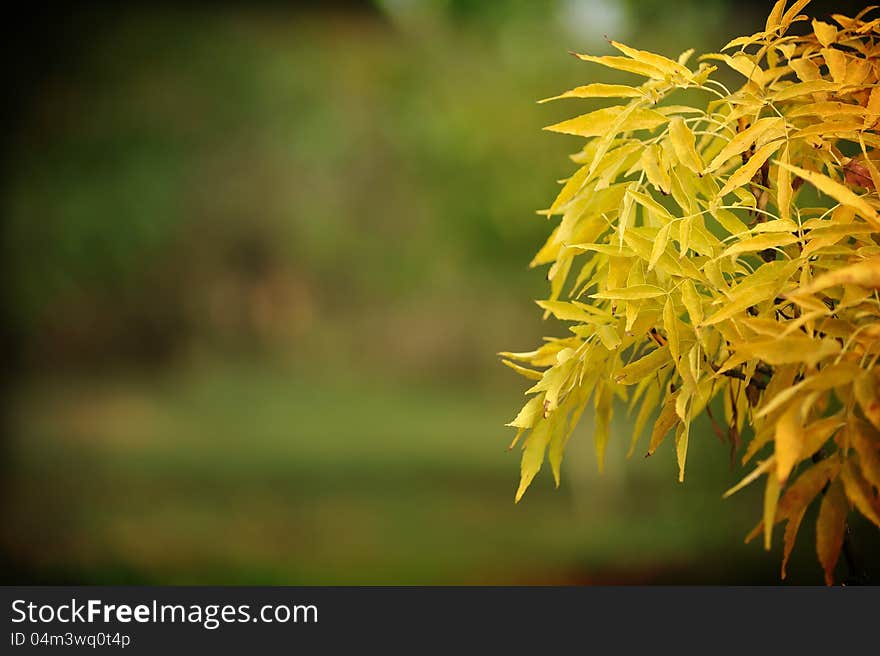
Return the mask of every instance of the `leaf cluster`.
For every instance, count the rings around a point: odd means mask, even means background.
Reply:
[[[550,126],[546,130],[585,137],[587,143],[571,158],[578,166],[544,214],[556,225],[531,265],[549,265],[550,297],[537,303],[545,312],[569,324],[567,336],[548,338],[535,351],[502,353],[506,365],[533,381],[526,404],[510,424],[523,448],[518,502],[547,458],[558,486],[565,445],[587,406],[595,411],[595,449],[601,471],[616,397],[636,413],[630,455],[648,427],[648,455],[671,436],[683,481],[692,422],[704,412],[710,414],[717,433],[754,468],[729,494],[762,478],[765,490],[762,518],[755,530],[769,550],[774,525],[785,522],[782,573],[809,504],[819,502],[817,552],[830,584],[852,507],[880,527],[880,398],[877,391],[880,351],[880,150],[880,19],[834,15],[835,25],[812,19],[807,35],[790,34],[808,0],[778,1],[761,32],[736,39],[691,65],[692,50],[672,59],[612,41],[618,56],[576,55],[582,60],[639,76],[641,85],[587,84],[550,99],[608,98],[616,103]],[[733,69],[743,84],[733,92],[713,77],[720,65]],[[677,105],[675,96],[686,89],[701,102]],[[711,413],[723,406],[723,423]]]

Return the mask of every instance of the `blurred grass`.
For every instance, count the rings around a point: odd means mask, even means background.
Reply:
[[[596,475],[588,425],[574,439],[562,489],[556,491],[546,470],[521,504],[513,505],[517,455],[503,453],[507,435],[498,424],[511,411],[510,395],[497,389],[431,387],[345,377],[297,377],[279,366],[246,362],[216,362],[149,376],[132,374],[88,380],[34,381],[20,399],[10,479],[6,481],[4,547],[14,562],[28,562],[47,578],[90,582],[185,583],[381,584],[633,582],[775,582],[779,559],[741,541],[761,505],[753,491],[723,502],[720,493],[740,475],[726,467],[725,449],[706,431],[692,446],[687,484],[676,485],[674,457],[666,448],[650,459],[622,460],[627,420],[621,419],[605,476]],[[796,560],[792,576],[810,579],[816,564]]]

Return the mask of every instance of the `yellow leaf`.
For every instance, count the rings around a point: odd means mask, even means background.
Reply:
[[[580,86],[553,97],[546,98],[537,102],[544,103],[559,99],[572,98],[615,98],[640,97],[644,95],[642,91],[636,88],[624,85],[612,84],[595,83],[583,86]]]
[[[787,0],[777,0],[770,12],[766,21],[765,30],[767,32],[772,32],[779,26],[781,18],[784,12]]]
[[[598,468],[601,474],[604,470],[605,453],[609,434],[609,429],[613,411],[612,400],[612,392],[610,386],[604,385],[601,389],[597,391],[595,398],[595,415],[594,444],[596,452]]]
[[[565,183],[548,211],[551,214],[555,214],[572,199],[583,187],[588,178],[589,170],[589,166],[583,166],[570,177]]]
[[[665,167],[661,165],[661,152],[658,144],[651,144],[643,150],[640,161],[643,170],[644,170],[649,182],[659,191],[666,194],[671,193],[671,180],[668,172]]]
[[[617,331],[613,326],[605,324],[598,326],[597,333],[604,346],[609,350],[615,350],[621,345],[622,341]]]
[[[550,422],[544,420],[533,430],[526,440],[521,461],[521,474],[520,483],[515,496],[515,503],[519,502],[543,464],[545,453],[550,437],[549,427]]]
[[[854,390],[856,399],[861,407],[864,415],[871,423],[876,428],[880,429],[880,399],[877,394],[877,378],[870,372],[865,372],[864,374],[856,378],[854,382]]]
[[[802,509],[797,514],[790,518],[786,524],[784,534],[784,547],[780,578],[786,579],[786,568],[790,555],[795,543],[798,530],[806,511]]]
[[[726,209],[710,209],[711,214],[726,231],[732,235],[737,235],[743,233],[747,233],[749,229],[734,213]]]
[[[624,121],[613,132],[612,128],[624,107],[615,106],[597,110],[544,128],[548,131],[586,137],[591,137],[627,131],[646,129],[653,129],[667,122],[667,117],[660,113],[653,110],[642,108],[632,109]]]
[[[779,22],[780,33],[785,33],[791,23],[798,19],[798,12],[809,4],[810,0],[797,0],[783,15]]]
[[[821,50],[827,66],[835,83],[842,85],[846,79],[847,59],[846,55],[840,50],[829,48],[824,48]]]
[[[789,233],[765,233],[757,236],[744,239],[736,242],[722,252],[722,257],[757,251],[762,251],[771,248],[780,248],[789,245],[798,241],[796,237]]]
[[[838,482],[829,487],[821,503],[816,526],[816,542],[817,554],[824,572],[826,585],[833,585],[834,572],[844,540],[848,510],[848,503]]]
[[[590,296],[593,298],[623,300],[640,300],[654,298],[667,294],[663,289],[652,285],[634,285],[636,286],[612,289],[602,292],[598,292]]]
[[[857,465],[850,461],[846,461],[841,471],[841,477],[847,497],[863,515],[880,528],[880,510],[877,498],[871,490],[870,486],[864,479]]]
[[[645,378],[653,374],[664,366],[670,363],[670,356],[668,346],[665,345],[653,350],[641,358],[625,366],[619,371],[615,377],[615,382],[627,385],[631,385],[639,382]]]
[[[813,366],[825,359],[838,354],[842,348],[839,342],[831,338],[815,339],[803,334],[794,334],[780,338],[758,339],[745,341],[737,344],[734,348],[737,355],[747,359],[759,359],[772,366],[795,363],[803,363]]]
[[[711,53],[703,56],[701,59],[713,59],[723,61],[731,68],[759,86],[763,87],[766,81],[766,75],[762,68],[748,55],[744,53],[738,53],[732,56],[724,54]]]
[[[755,415],[757,420],[775,411],[796,395],[804,391],[823,391],[850,383],[856,372],[860,371],[857,365],[844,361],[825,367],[819,374],[811,376],[779,393],[761,407]]]
[[[661,389],[660,385],[654,384],[646,378],[645,381],[649,382],[650,386],[641,403],[639,409],[634,425],[632,437],[627,457],[631,457],[634,452],[636,446],[639,438],[651,414],[659,402]]]
[[[691,78],[691,72],[688,68],[677,62],[657,54],[632,48],[616,41],[611,41],[611,45],[629,57],[636,61],[661,71],[667,75],[674,76],[680,76],[686,79]]]
[[[775,103],[783,102],[804,95],[826,92],[835,90],[839,86],[831,82],[820,79],[814,79],[810,81],[795,83],[783,88],[783,89],[774,93],[770,96]],[[817,77],[819,69],[815,69]],[[808,70],[814,70],[810,67]]]
[[[777,166],[776,188],[777,192],[777,206],[782,220],[790,220],[791,214],[791,205],[793,194],[790,170],[782,166]],[[786,143],[781,156],[781,161],[787,164],[790,160],[789,145]]]
[[[866,108],[866,113],[867,113],[864,126],[868,128],[872,127],[877,121],[880,116],[880,86],[875,86],[871,91]]]
[[[581,306],[576,305],[572,303],[561,301],[536,301],[537,305],[550,312],[557,318],[564,321],[570,321],[594,323],[594,315],[592,315]]]
[[[776,472],[779,482],[785,482],[795,464],[800,461],[802,452],[803,427],[801,417],[802,403],[796,399],[780,417],[776,424],[774,445],[777,464]]]
[[[833,25],[814,19],[813,18],[812,23],[814,33],[821,44],[821,45],[826,47],[835,42],[837,34],[837,30]]]
[[[789,62],[790,67],[794,70],[799,78],[806,83],[818,81],[822,80],[820,69],[812,60],[803,57],[798,59],[794,59]]]
[[[784,140],[777,140],[764,145],[751,156],[747,163],[735,171],[728,179],[717,196],[722,197],[737,188],[749,183],[765,162],[784,144]]]
[[[807,458],[818,452],[834,433],[846,424],[841,420],[840,415],[834,415],[822,418],[805,427],[803,437],[803,443],[801,454],[802,458]]]
[[[707,166],[706,171],[710,172],[719,168],[731,158],[746,151],[761,137],[772,130],[784,133],[784,119],[777,117],[766,117],[758,120],[750,127],[738,133],[724,147]]]
[[[869,289],[880,289],[880,255],[839,269],[827,272],[815,278],[812,283],[793,292],[790,296],[800,296],[814,293],[838,285],[856,285]]]
[[[669,297],[664,305],[663,314],[663,323],[667,338],[667,344],[674,363],[677,362],[680,356],[679,337],[676,315],[671,297]]]
[[[673,220],[673,217],[667,209],[654,199],[651,195],[637,191],[634,187],[627,189],[627,195],[644,207],[649,210],[658,218],[665,223]]]
[[[701,158],[696,149],[695,143],[695,136],[680,116],[675,116],[670,120],[669,127],[669,133],[675,154],[678,159],[684,166],[697,173],[702,173],[704,166]]]
[[[682,423],[677,426],[676,433],[675,442],[677,461],[679,468],[679,482],[683,482],[684,478],[689,438],[689,423]]]
[[[682,284],[681,290],[683,302],[693,325],[699,325],[703,320],[702,301],[692,280],[686,279]]]
[[[564,450],[568,440],[578,423],[585,408],[587,399],[584,395],[580,395],[576,400],[575,407],[572,412],[570,420],[565,430],[558,430],[553,432],[548,448],[548,459],[550,463],[556,487],[558,488],[561,482],[561,463],[563,458]]]
[[[880,443],[876,439],[872,439],[865,427],[856,424],[855,430],[850,431],[850,439],[852,444],[859,456],[860,468],[867,482],[880,490],[880,449]]]
[[[770,456],[767,460],[761,461],[755,469],[746,476],[738,483],[729,489],[723,494],[723,498],[727,498],[750,484],[756,480],[763,474],[771,470],[775,465],[775,456]],[[776,478],[771,475],[770,478]]]
[[[502,359],[502,363],[527,378],[533,380],[540,380],[542,376],[542,372],[525,367],[506,359]]]
[[[676,403],[680,390],[672,394],[667,395],[661,408],[661,410],[654,424],[647,454],[652,455],[662,442],[668,432],[681,421],[676,411]]]
[[[769,551],[771,547],[773,525],[781,489],[779,478],[769,471],[766,480],[763,509],[764,533],[764,548]]]
[[[648,271],[652,271],[662,255],[665,253],[668,242],[669,234],[671,228],[674,224],[670,222],[661,227],[653,244],[650,257],[648,261]]]
[[[780,166],[786,168],[814,186],[819,190],[844,205],[852,207],[862,216],[876,225],[880,225],[880,221],[877,220],[876,212],[865,200],[843,185],[820,173],[808,170],[783,162],[776,162]]]
[[[593,56],[585,54],[575,54],[579,59],[590,62],[599,64],[613,69],[632,73],[653,79],[662,80],[666,77],[666,73],[654,66],[625,57],[613,56]]]
[[[526,429],[532,428],[543,415],[543,409],[544,395],[537,395],[530,399],[520,411],[514,420],[506,425],[508,426]]]

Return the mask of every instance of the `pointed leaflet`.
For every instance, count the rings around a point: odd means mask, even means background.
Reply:
[[[731,192],[735,189],[749,183],[761,167],[783,144],[784,140],[776,140],[761,147],[749,160],[746,164],[735,171],[728,179],[718,194],[719,198]]]
[[[583,54],[575,54],[581,60],[599,64],[613,69],[632,73],[653,79],[662,80],[666,77],[666,73],[654,66],[625,57],[613,56],[594,56]]]
[[[588,401],[589,391],[578,395],[573,401],[574,406],[567,426],[562,426],[563,430],[554,431],[549,444],[548,453],[548,459],[550,463],[556,487],[559,487],[561,480],[561,464],[565,447],[567,442],[578,423]],[[566,409],[566,416],[568,412]]]
[[[636,61],[656,69],[668,75],[674,76],[676,75],[681,76],[687,79],[691,77],[691,71],[685,66],[677,62],[657,54],[629,47],[624,44],[615,41],[611,41],[611,45],[623,53]]]
[[[798,16],[798,12],[806,6],[811,0],[797,0],[783,15],[779,22],[779,26],[781,33],[785,32],[791,24]]]
[[[640,300],[654,298],[667,294],[663,289],[652,285],[634,285],[636,286],[622,288],[610,289],[604,292],[599,292],[591,295],[591,298],[606,299],[633,300]]]
[[[846,78],[847,58],[843,51],[831,48],[823,48],[821,52],[834,82],[842,85]]]
[[[550,429],[552,420],[542,420],[531,433],[526,440],[521,461],[521,476],[520,483],[515,496],[515,502],[519,502],[543,464],[545,452],[550,440]]]
[[[650,352],[641,358],[625,366],[619,371],[615,377],[615,382],[621,383],[625,385],[631,385],[639,382],[647,377],[652,375],[664,366],[670,363],[670,355],[668,346],[665,345]]]
[[[648,271],[653,270],[662,255],[666,252],[666,248],[668,244],[670,230],[674,224],[670,221],[661,227],[653,244],[650,257],[648,261]]]
[[[656,217],[665,223],[672,221],[674,217],[670,213],[665,207],[658,202],[649,194],[640,192],[636,189],[636,185],[632,185],[627,190],[627,196],[631,198],[647,209]]]
[[[854,208],[860,215],[869,220],[875,225],[880,225],[875,210],[862,198],[843,185],[820,173],[808,170],[783,162],[777,162],[778,165],[786,168],[814,186],[819,190],[841,203]]]
[[[683,482],[684,478],[689,438],[689,430],[690,422],[678,424],[676,431],[675,442],[677,461],[679,468],[679,482]]]
[[[779,479],[771,469],[766,478],[766,484],[764,498],[763,514],[764,528],[764,548],[769,551],[771,547],[773,525],[781,490]]]
[[[680,356],[679,337],[676,314],[671,296],[668,297],[663,310],[663,325],[666,332],[669,352],[672,357],[673,362],[677,362]]]
[[[819,20],[813,19],[812,24],[814,33],[822,46],[826,47],[835,42],[837,34],[837,30],[834,26]]]
[[[614,98],[639,97],[644,95],[642,91],[636,88],[624,85],[612,84],[595,83],[574,88],[559,95],[540,100],[539,103],[544,103],[559,99],[570,98]]]
[[[859,456],[859,461],[861,470],[868,483],[880,489],[880,449],[880,442],[870,436],[868,426],[859,422],[854,424],[854,430],[849,432],[850,439],[852,444]]]
[[[782,415],[777,422],[774,442],[777,465],[776,472],[779,482],[785,482],[794,466],[800,459],[802,451],[803,429],[801,418],[801,412],[802,404],[800,399],[796,399]]]
[[[643,150],[640,161],[640,163],[650,183],[659,191],[668,195],[671,191],[671,180],[668,172],[665,167],[661,165],[661,154],[660,147],[656,144],[651,144]]]
[[[880,510],[877,499],[868,483],[864,480],[858,467],[851,461],[846,461],[841,471],[841,477],[847,497],[864,516],[880,528]]]
[[[880,399],[877,394],[878,386],[876,376],[871,372],[866,372],[854,381],[854,391],[856,399],[861,407],[864,415],[874,427],[880,429]],[[875,483],[879,488],[880,483]],[[865,432],[864,429],[859,432]]]
[[[609,429],[613,411],[612,400],[612,391],[610,385],[605,384],[597,392],[595,398],[595,422],[594,443],[596,454],[599,473],[604,472],[604,464],[606,447],[609,435]]]
[[[542,372],[525,367],[506,359],[502,359],[502,363],[527,378],[533,380],[539,380],[542,376]]]
[[[676,156],[682,164],[696,173],[702,173],[704,166],[701,158],[696,149],[695,142],[695,136],[681,117],[675,116],[670,120],[669,127],[669,133],[671,142]]]
[[[846,527],[846,518],[849,510],[847,501],[840,484],[837,482],[829,487],[821,503],[816,526],[816,542],[817,554],[824,572],[826,585],[833,585],[833,574],[843,543]]]
[[[750,127],[740,132],[726,144],[707,166],[706,171],[710,172],[719,168],[732,157],[739,155],[749,149],[760,138],[770,131],[784,133],[784,119],[777,117],[766,117],[758,120]]]
[[[561,301],[536,301],[536,304],[552,313],[556,318],[565,321],[573,321],[585,323],[595,323],[595,315],[590,313],[581,306],[569,302]]]
[[[621,105],[597,110],[544,128],[544,130],[561,133],[586,137],[615,135],[620,132],[645,129],[652,129],[667,122],[667,117],[660,113],[650,109],[638,108],[632,109],[623,122],[617,128],[615,132],[613,128],[616,120],[624,109]]]
[[[786,578],[786,568],[790,555],[795,543],[798,530],[807,509],[802,509],[787,521],[784,532],[784,545],[780,576],[781,580]]]
[[[814,279],[812,283],[793,292],[791,296],[798,296],[812,294],[837,285],[856,285],[869,289],[880,289],[880,256],[878,256],[822,274]]]
[[[526,429],[532,428],[543,414],[543,407],[544,395],[537,395],[528,401],[524,407],[520,411],[514,420],[506,425],[508,426]]]
[[[790,220],[791,214],[791,203],[793,194],[793,190],[791,180],[791,171],[787,168],[783,166],[777,166],[776,189],[777,206],[782,220]],[[787,164],[790,160],[790,153],[789,144],[786,143],[781,156],[781,161]]]
[[[703,319],[702,303],[701,298],[697,291],[694,282],[689,279],[684,279],[681,289],[682,299],[693,326],[699,325]]]
[[[774,31],[779,25],[787,3],[787,0],[777,0],[768,16],[765,26],[765,31],[768,32]]]
[[[654,424],[648,450],[646,455],[652,455],[662,442],[669,430],[676,426],[681,421],[676,412],[676,402],[681,390],[667,395],[661,408],[659,415]]]
[[[789,245],[798,241],[796,237],[789,233],[768,233],[744,239],[738,241],[726,249],[722,254],[722,256],[738,255],[744,253],[762,251],[771,248],[780,248]]]
[[[738,483],[723,493],[723,498],[727,498],[752,483],[763,474],[775,466],[775,456],[772,456],[765,461],[761,461],[755,469],[746,476]]]
[[[660,399],[661,387],[656,384],[651,384],[640,405],[634,426],[630,446],[627,457],[631,457],[635,450],[639,438],[651,414],[658,404]]]

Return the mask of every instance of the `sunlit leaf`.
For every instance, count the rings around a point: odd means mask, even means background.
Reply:
[[[640,97],[644,95],[642,91],[634,87],[624,85],[614,84],[593,83],[588,85],[580,86],[556,96],[540,100],[539,103],[544,103],[558,99],[573,98],[625,98]]]
[[[852,207],[864,217],[876,221],[876,211],[862,198],[846,187],[822,174],[783,162],[776,162],[780,166],[786,168],[824,193],[841,203]]]

